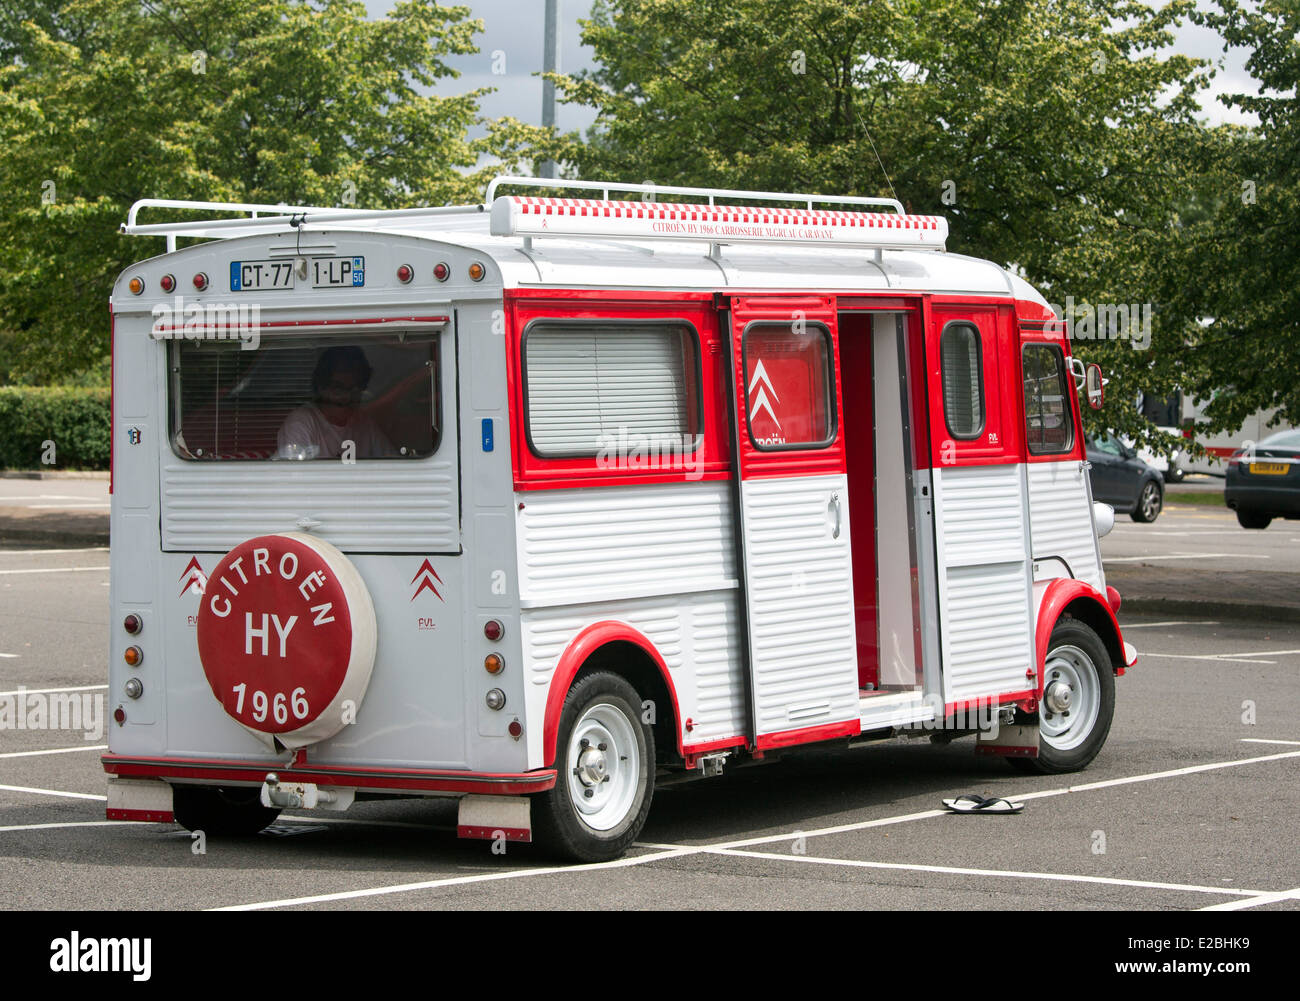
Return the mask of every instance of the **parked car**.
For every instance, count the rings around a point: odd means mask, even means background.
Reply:
[[[1227,506],[1235,511],[1240,524],[1247,529],[1265,529],[1273,518],[1300,519],[1300,430],[1290,428],[1266,437],[1250,450],[1238,450],[1231,455],[1226,466],[1225,501]]]
[[[1091,467],[1090,476],[1094,500],[1110,504],[1118,512],[1127,512],[1135,522],[1153,522],[1158,517],[1163,505],[1164,484],[1161,473],[1138,457],[1134,449],[1113,435],[1086,438],[1087,457]]]

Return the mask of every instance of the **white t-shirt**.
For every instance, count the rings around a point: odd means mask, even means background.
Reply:
[[[330,422],[313,403],[296,409],[288,415],[279,430],[277,438],[277,457],[295,459],[340,458],[345,441],[354,442],[354,458],[375,458],[396,455],[394,447],[372,419],[359,412],[353,414],[346,425],[340,426]]]

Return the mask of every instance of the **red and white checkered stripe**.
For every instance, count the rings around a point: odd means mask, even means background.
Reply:
[[[941,217],[877,212],[787,208],[772,206],[679,204],[522,196],[497,199],[493,209],[492,233],[499,235],[583,235],[716,240],[723,243],[743,241],[846,244],[867,246],[942,247],[947,235],[947,221]]]

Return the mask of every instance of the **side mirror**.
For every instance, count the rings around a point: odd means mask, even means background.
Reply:
[[[1087,366],[1085,377],[1087,402],[1093,410],[1100,410],[1104,402],[1104,383],[1100,366],[1094,363]]]

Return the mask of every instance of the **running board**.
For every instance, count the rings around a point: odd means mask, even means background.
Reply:
[[[859,699],[861,727],[863,732],[893,727],[900,727],[922,722],[933,721],[935,717],[934,705],[926,702],[922,693],[918,691],[886,694],[873,694]]]

